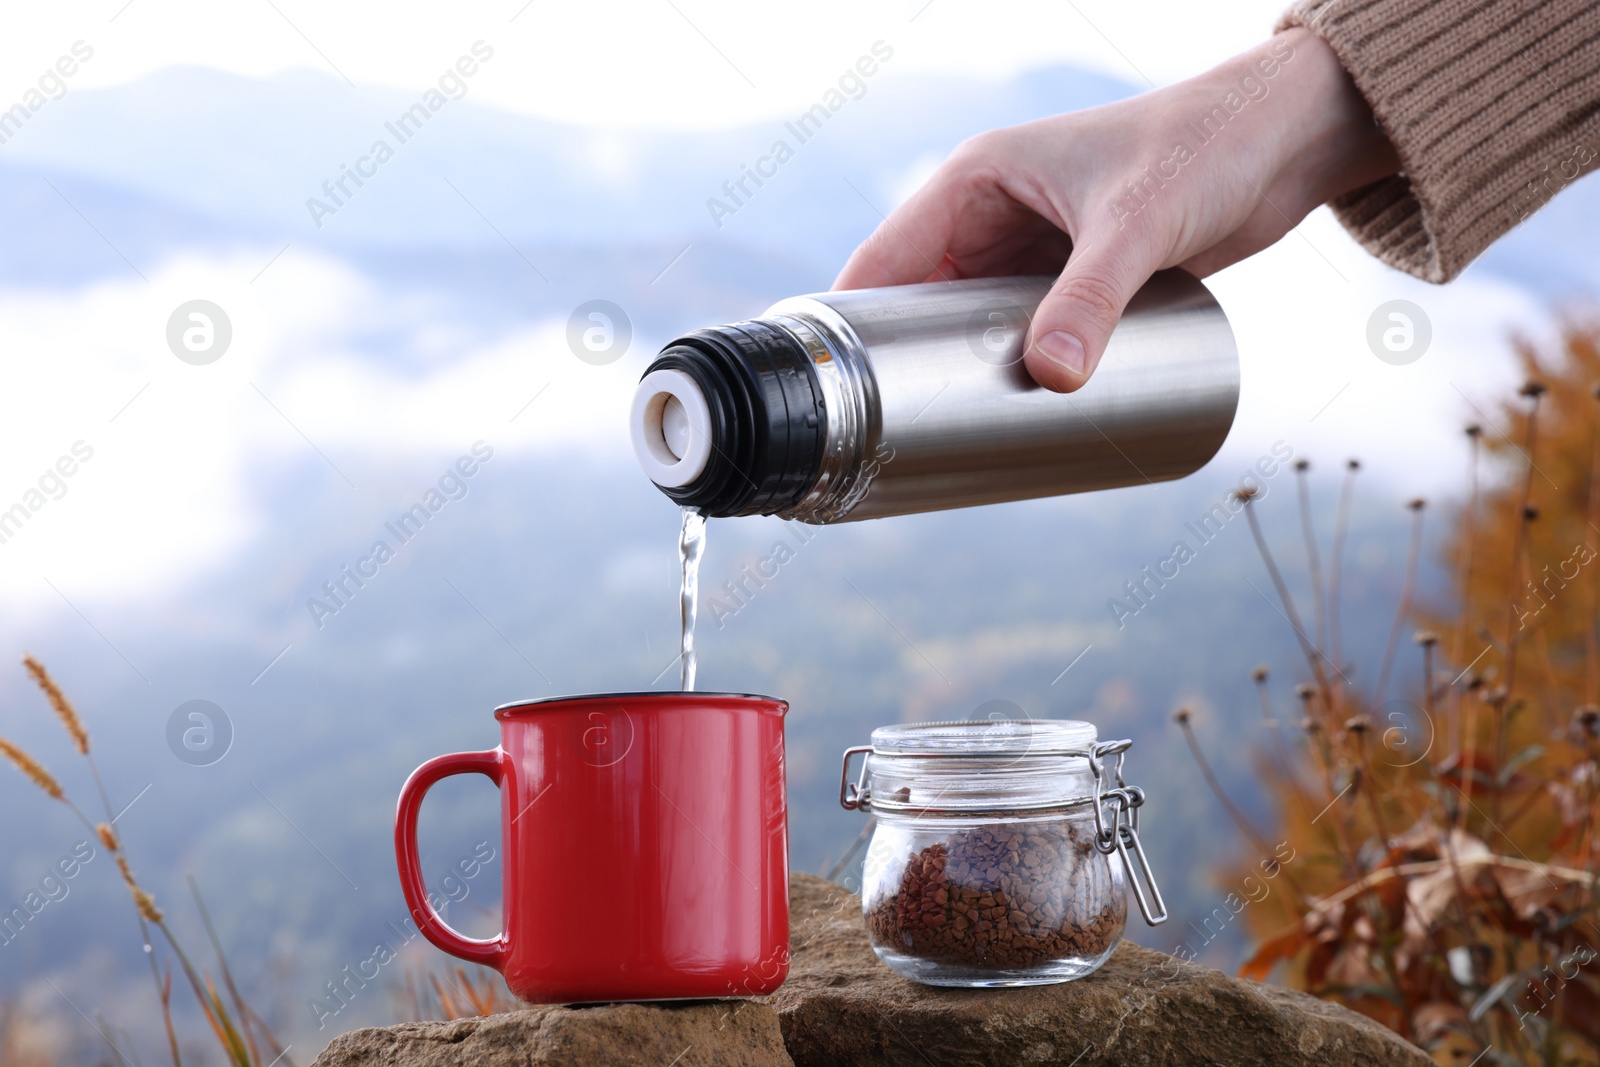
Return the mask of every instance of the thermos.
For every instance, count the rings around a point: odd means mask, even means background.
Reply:
[[[1034,384],[1022,361],[1030,317],[1054,281],[1050,276],[991,278],[816,294],[781,300],[758,319],[692,332],[670,343],[650,365],[637,387],[631,414],[632,444],[647,475],[668,497],[709,517],[766,514],[817,524],[978,505],[1157,482],[1192,474],[1216,453],[1231,427],[1239,395],[1238,353],[1226,317],[1207,289],[1188,273],[1171,269],[1155,275],[1133,298],[1090,381],[1074,394],[1055,393]]]

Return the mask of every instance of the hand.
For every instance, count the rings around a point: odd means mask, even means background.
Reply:
[[[852,254],[834,288],[862,288],[980,276],[1061,272],[1032,318],[1024,363],[1040,386],[1067,393],[1082,386],[1094,369],[1127,302],[1154,271],[1178,265],[1202,277],[1267,248],[1321,203],[1398,171],[1397,156],[1330,48],[1308,30],[1296,27],[1194,79],[1117,103],[981,134],[959,145],[944,165]]]

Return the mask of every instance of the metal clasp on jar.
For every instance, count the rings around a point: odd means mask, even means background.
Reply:
[[[1114,850],[1122,860],[1141,913],[1148,925],[1154,926],[1166,922],[1169,915],[1138,835],[1139,810],[1145,800],[1144,790],[1125,783],[1123,767],[1126,752],[1131,746],[1132,740],[1097,742],[1087,756],[1094,779],[1093,809],[1096,831],[1094,844],[1098,852],[1109,856]]]
[[[850,747],[844,752],[841,770],[840,791],[840,805],[847,810],[870,811],[870,796],[866,787],[867,761],[863,760],[857,781],[852,784],[849,780],[849,766],[853,755],[872,753],[872,745]]]

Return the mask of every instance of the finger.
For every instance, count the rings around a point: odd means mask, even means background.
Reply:
[[[944,264],[961,211],[962,196],[953,182],[937,174],[900,207],[894,210],[852,255],[833,284],[833,289],[853,289],[906,284],[955,276]]]
[[[944,282],[961,279],[967,275],[950,255],[946,254],[933,271],[929,272],[921,281],[925,283]]]
[[[1037,383],[1056,392],[1074,392],[1086,382],[1101,359],[1110,336],[1131,298],[1160,264],[1158,255],[1127,235],[1110,236],[1102,234],[1075,247],[1065,269],[1035,312],[1030,329],[1024,364]]]

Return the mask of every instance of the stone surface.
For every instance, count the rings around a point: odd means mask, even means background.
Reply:
[[[1065,984],[1002,990],[964,990],[927,987],[900,978],[877,960],[866,938],[858,898],[838,886],[813,876],[797,875],[791,880],[792,964],[786,984],[766,1001],[781,1018],[785,1043],[797,1067],[977,1067],[1048,1064],[1077,1067],[1181,1067],[1307,1064],[1334,1067],[1430,1067],[1432,1059],[1379,1024],[1337,1005],[1281,988],[1256,984],[1124,942],[1104,967],[1091,976]]]
[[[762,1004],[728,1001],[673,1005],[619,1005],[582,1008],[536,1007],[512,1013],[447,1022],[409,1023],[391,1027],[359,1029],[337,1037],[314,1062],[312,1067],[592,1067],[723,1067],[736,1064],[751,1067],[793,1067],[784,1049],[776,1015]]]
[[[541,1007],[485,1018],[352,1031],[332,1042],[312,1067],[588,1067],[696,1067],[718,1065],[752,1067],[990,1067],[1038,1064],[1071,1067],[1274,1067],[1291,1064],[1336,1067],[1429,1067],[1430,1058],[1380,1025],[1339,1006],[1279,988],[1251,983],[1124,942],[1100,972],[1072,983],[1008,990],[962,990],[925,987],[900,978],[879,962],[868,944],[858,897],[817,877],[796,874],[790,881],[794,955],[786,985],[766,1000],[577,1008]]]

